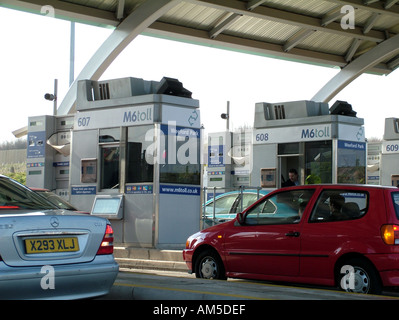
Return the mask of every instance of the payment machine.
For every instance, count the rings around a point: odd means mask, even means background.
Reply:
[[[50,189],[66,200],[69,200],[69,164],[71,132],[74,121],[74,115],[60,116],[54,116],[46,115],[44,116],[37,116],[29,117],[28,121],[27,172],[26,184],[30,187]]]
[[[232,168],[231,157],[227,154],[230,152],[232,145],[232,133],[227,131],[224,132],[210,133],[208,135],[207,169],[208,186],[211,187],[227,188],[226,190],[222,189],[219,193],[222,193],[228,191],[232,184]]]
[[[298,170],[298,184],[335,183],[365,183],[366,171],[366,147],[363,119],[358,118],[349,103],[342,101],[337,101],[330,109],[328,104],[311,101],[294,101],[279,103],[256,103],[255,108],[255,114],[253,140],[253,150],[251,180],[252,184],[260,184],[264,187],[280,187],[288,178],[289,169]]]
[[[201,142],[199,101],[191,98],[191,93],[176,79],[164,78],[159,82],[133,78],[123,78],[106,81],[95,81],[85,80],[78,83],[77,103],[72,135],[72,146],[70,160],[70,202],[78,208],[109,219],[113,225],[115,242],[150,247],[168,248],[181,247],[188,236],[200,229],[200,200],[201,180],[200,148]]]

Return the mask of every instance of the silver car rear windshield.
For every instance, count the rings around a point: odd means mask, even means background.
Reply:
[[[45,199],[21,184],[13,180],[6,177],[0,177],[0,214],[7,213],[11,211],[25,210],[40,210],[57,209],[57,207]]]

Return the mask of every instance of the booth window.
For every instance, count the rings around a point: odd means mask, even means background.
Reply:
[[[330,139],[326,141],[308,142],[305,145],[305,184],[332,183],[332,143]]]
[[[119,187],[119,171],[120,149],[120,128],[113,129],[104,129],[100,130],[99,142],[100,146],[100,159],[101,163],[100,184],[100,189],[115,189]]]
[[[295,154],[299,154],[299,143],[284,143],[282,144],[278,144],[278,155],[286,155]]]
[[[180,127],[170,127],[173,129],[168,129],[167,126],[162,126],[161,129],[164,134],[164,142],[161,150],[160,179],[160,183],[170,183],[183,184],[200,185],[200,174],[201,170],[199,146],[200,144],[200,130]],[[172,137],[168,137],[169,133]]]
[[[149,148],[154,142],[154,137],[150,130],[154,127],[152,126],[137,126],[128,128],[127,147],[126,176],[126,183],[132,183],[153,182],[153,155],[149,152]]]
[[[84,183],[96,183],[97,181],[97,159],[82,159],[81,162],[81,182]]]
[[[362,142],[352,142],[339,140],[338,143],[338,147],[337,178],[337,183],[348,183],[363,184],[365,183],[366,161],[366,144]]]

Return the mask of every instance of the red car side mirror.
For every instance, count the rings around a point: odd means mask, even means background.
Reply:
[[[245,220],[243,214],[241,213],[237,213],[237,214],[236,218],[238,223],[241,225],[243,225]]]

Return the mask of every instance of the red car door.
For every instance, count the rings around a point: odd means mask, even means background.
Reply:
[[[244,273],[256,273],[256,254],[260,249],[256,240],[256,226],[252,225],[241,225],[235,222],[234,226],[225,230],[224,248],[227,267],[227,272]]]
[[[319,195],[308,221],[304,223],[302,228],[301,249],[300,276],[309,278],[322,279],[328,284],[334,283],[334,268],[336,260],[343,254],[347,252],[362,252],[366,246],[362,245],[372,241],[381,241],[379,238],[379,227],[382,223],[375,219],[379,215],[367,214],[368,211],[375,211],[370,209],[370,203],[369,199],[372,194],[361,188],[351,189],[338,186],[324,189]],[[373,225],[378,227],[373,229]]]
[[[267,197],[244,213],[244,221],[240,226],[237,222],[234,227],[227,229],[225,235],[225,249],[227,268],[228,272],[270,275],[293,276],[299,275],[300,240],[301,226],[301,212],[308,202],[314,192],[313,189],[302,190],[296,189],[295,190],[281,191]]]
[[[300,224],[282,224],[280,225],[263,225],[258,227],[257,240],[261,248],[257,263],[257,273],[268,275],[291,276],[297,276],[299,272],[300,236]]]

